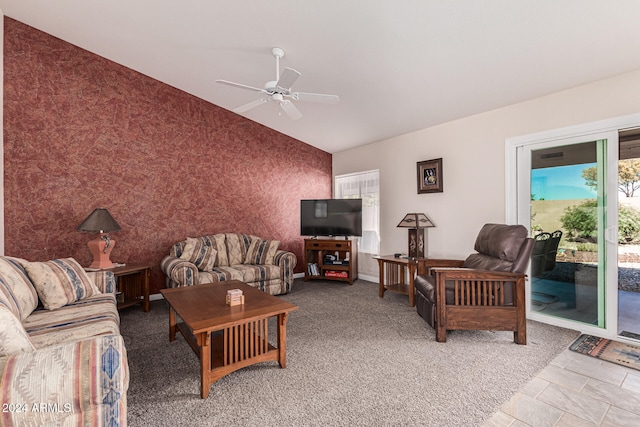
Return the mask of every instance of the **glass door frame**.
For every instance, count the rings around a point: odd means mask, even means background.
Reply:
[[[627,116],[512,138],[505,140],[505,159],[506,219],[509,224],[521,223],[530,229],[530,220],[525,221],[524,218],[530,218],[530,184],[531,150],[549,147],[575,144],[588,141],[607,139],[606,190],[607,196],[605,214],[607,222],[605,229],[606,244],[605,265],[610,266],[605,271],[605,288],[602,294],[604,298],[604,328],[570,320],[548,316],[531,310],[531,282],[527,279],[526,290],[527,318],[545,323],[606,337],[619,339],[617,333],[618,313],[617,258],[617,232],[618,200],[617,193],[618,131],[640,126],[640,114]]]

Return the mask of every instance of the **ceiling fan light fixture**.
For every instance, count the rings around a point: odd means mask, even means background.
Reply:
[[[276,80],[267,82],[262,89],[255,87],[224,80],[217,80],[215,82],[230,86],[261,93],[269,96],[232,109],[237,113],[243,113],[259,106],[271,100],[279,102],[282,110],[288,115],[290,119],[295,120],[302,118],[302,114],[290,100],[308,102],[314,102],[330,104],[339,102],[339,97],[336,95],[320,94],[300,92],[291,93],[291,88],[301,75],[299,72],[291,68],[285,68],[281,75],[279,68],[279,61],[284,55],[284,50],[274,46],[272,53],[276,60]]]

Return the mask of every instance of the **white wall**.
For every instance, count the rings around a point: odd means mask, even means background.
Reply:
[[[505,139],[512,137],[620,116],[640,113],[640,70],[532,100],[337,153],[333,154],[333,174],[338,175],[373,169],[380,169],[381,195],[381,253],[407,252],[407,230],[395,227],[407,212],[425,212],[438,227],[427,230],[428,256],[433,257],[463,258],[472,252],[475,236],[485,222],[505,222]],[[417,194],[416,162],[443,157],[443,193]]]

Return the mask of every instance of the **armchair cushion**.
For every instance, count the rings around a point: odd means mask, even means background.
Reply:
[[[476,253],[477,254],[472,254],[465,260],[463,264],[463,268],[467,268],[480,270],[503,271],[509,272],[512,268],[512,262],[489,256],[484,254]]]
[[[68,258],[42,262],[29,262],[25,264],[25,269],[30,277],[45,308],[50,310],[61,307],[72,302],[84,299],[100,292],[90,279],[83,268],[72,258]]]
[[[519,225],[485,224],[477,236],[474,248],[478,253],[502,260],[507,261],[511,263],[515,261],[520,253],[521,248],[528,236],[526,228]]]

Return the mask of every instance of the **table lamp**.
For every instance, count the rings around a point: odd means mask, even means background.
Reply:
[[[106,208],[97,208],[77,227],[77,231],[95,233],[100,233],[100,236],[95,239],[88,242],[89,249],[93,256],[93,263],[88,267],[99,269],[111,268],[113,265],[109,258],[111,251],[115,245],[115,241],[111,239],[108,233],[113,231],[117,231],[121,229],[119,225],[111,215]]]
[[[435,224],[423,213],[408,213],[396,227],[408,228],[408,256],[411,258],[425,258],[426,250],[425,228],[435,227]]]

